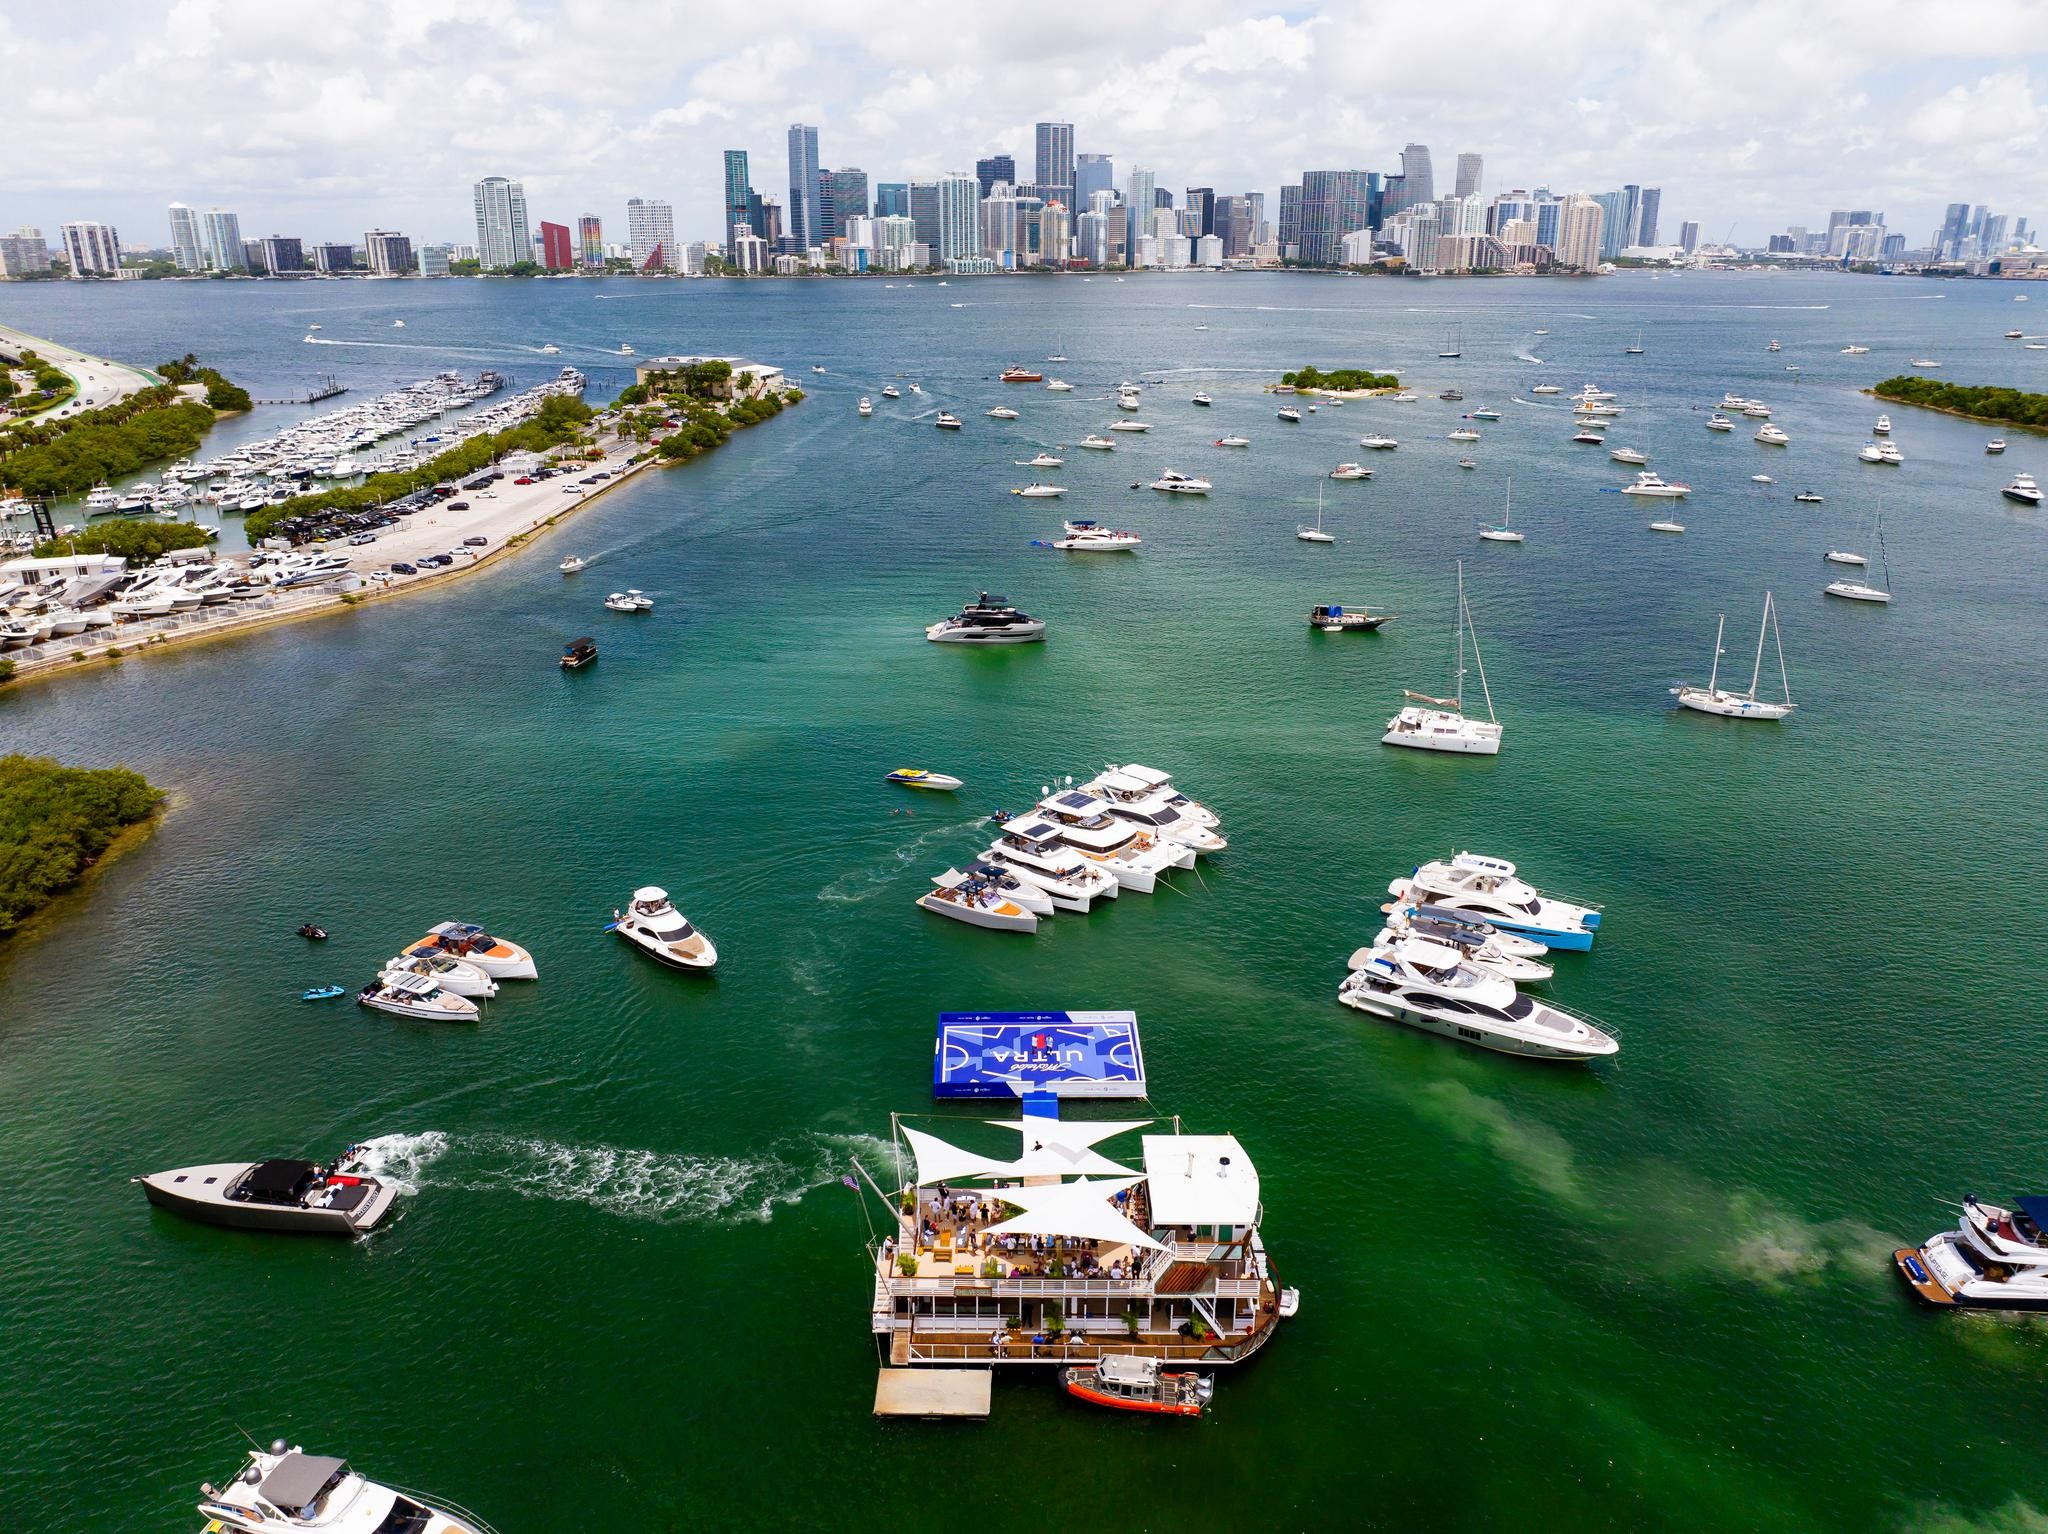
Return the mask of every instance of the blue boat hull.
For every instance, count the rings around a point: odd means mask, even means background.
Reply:
[[[1578,951],[1590,951],[1595,933],[1591,930],[1562,930],[1531,924],[1517,923],[1496,916],[1488,918],[1494,926],[1504,931],[1536,940],[1555,950]],[[1597,926],[1597,919],[1588,917],[1588,929]]]

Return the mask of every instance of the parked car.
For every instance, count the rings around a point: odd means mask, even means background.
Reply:
[[[470,509],[470,503],[466,501],[452,501],[447,504],[447,509],[457,511],[466,510]]]
[[[475,548],[482,548],[488,545],[487,537],[479,535],[464,538],[464,545]]]
[[[362,532],[349,537],[348,543],[353,546],[362,546],[374,543],[377,539],[376,533]]]
[[[523,475],[514,480],[515,485],[529,485],[535,482],[534,478],[529,475]]]
[[[392,574],[413,575],[418,573],[417,567],[411,563],[397,562],[390,567]]]

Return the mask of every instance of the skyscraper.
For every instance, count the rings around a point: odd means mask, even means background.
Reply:
[[[414,264],[414,255],[410,239],[403,234],[373,229],[364,235],[364,247],[370,270],[374,274],[384,276],[401,276],[410,272]]]
[[[24,225],[9,235],[0,235],[0,276],[11,277],[27,276],[49,271],[51,265],[48,246],[39,228]]]
[[[1277,238],[1282,259],[1295,259],[1288,254],[1288,246],[1299,246],[1300,234],[1302,186],[1298,183],[1282,185],[1280,192]]]
[[[1695,220],[1681,223],[1679,243],[1684,252],[1689,255],[1694,253],[1699,243],[1699,225]]]
[[[215,208],[202,214],[200,222],[207,262],[212,269],[226,272],[244,268],[243,243],[236,214]]]
[[[856,167],[837,170],[821,170],[819,174],[820,235],[816,243],[845,234],[848,219],[869,216],[868,178],[865,171]]]
[[[1308,265],[1335,265],[1340,259],[1343,236],[1372,226],[1372,205],[1377,173],[1354,171],[1313,171],[1304,173],[1300,195],[1298,260]]]
[[[1425,144],[1410,143],[1402,150],[1402,168],[1407,204],[1412,207],[1435,200],[1430,150]]]
[[[1640,195],[1636,241],[1639,245],[1650,246],[1657,244],[1661,193],[1661,189],[1656,187],[1643,187]]]
[[[1036,181],[1039,196],[1047,201],[1056,200],[1071,209],[1074,201],[1075,159],[1073,143],[1073,127],[1071,123],[1041,122],[1036,125]]]
[[[632,198],[627,202],[628,240],[632,261],[636,270],[670,271],[678,265],[672,205],[664,200]]]
[[[982,246],[979,211],[980,195],[979,184],[976,177],[955,171],[941,177],[936,184],[936,208],[938,224],[937,258],[941,261],[979,254]],[[912,202],[915,207],[915,183]]]
[[[1559,231],[1555,252],[1557,265],[1589,272],[1598,266],[1602,258],[1604,209],[1601,201],[1578,193],[1565,202],[1558,218]],[[1608,195],[1618,199],[1619,193]]]
[[[1191,187],[1186,190],[1185,205],[1192,215],[1193,228],[1189,231],[1194,238],[1215,233],[1215,193],[1212,187]]]
[[[908,183],[876,183],[873,214],[877,218],[910,216]]]
[[[1153,213],[1156,207],[1154,171],[1143,167],[1133,167],[1127,180],[1126,199],[1129,221],[1127,263],[1135,265],[1139,241],[1153,236]]]
[[[1953,258],[1966,233],[1969,219],[1969,205],[1965,203],[1950,203],[1947,207],[1942,226],[1936,242],[1937,254],[1945,258]]]
[[[1461,198],[1470,198],[1478,194],[1483,176],[1483,156],[1475,153],[1462,153],[1457,157],[1455,195]]]
[[[976,160],[976,173],[979,195],[984,198],[989,195],[995,183],[1002,182],[1014,185],[1017,181],[1014,158],[1006,154],[997,154]]]
[[[747,150],[724,150],[724,238],[730,239],[734,226],[744,224],[751,225],[752,191]]]
[[[935,181],[917,181],[908,184],[909,215],[913,220],[915,241],[928,246],[936,259],[942,259],[941,253],[939,183]]]
[[[122,254],[118,234],[112,226],[92,221],[67,222],[61,226],[63,246],[74,278],[90,275],[119,275]]]
[[[532,259],[532,241],[522,183],[493,175],[480,180],[474,187],[474,203],[479,264],[487,272]]]
[[[175,262],[180,271],[197,272],[205,269],[205,254],[197,216],[192,208],[181,202],[175,202],[168,206],[172,249]]]
[[[545,270],[552,272],[569,270],[574,263],[569,229],[566,225],[543,220],[540,224],[541,263]]]
[[[599,216],[585,214],[578,219],[578,234],[579,256],[582,265],[587,269],[602,269],[604,262],[602,225]]]
[[[818,243],[821,218],[818,182],[818,132],[815,127],[799,123],[790,125],[788,133],[789,207],[789,234],[802,249]]]
[[[1081,154],[1076,157],[1074,185],[1075,206],[1084,210],[1092,207],[1092,197],[1095,192],[1114,189],[1114,169],[1112,157],[1105,154]]]

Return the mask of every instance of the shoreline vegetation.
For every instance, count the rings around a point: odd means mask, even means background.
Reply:
[[[53,759],[14,754],[0,757],[0,940],[4,940],[55,898],[74,887],[110,854],[154,828],[167,796],[139,774],[122,768],[92,769],[65,767]]]
[[[45,498],[76,494],[157,463],[191,456],[221,414],[251,409],[250,395],[189,353],[184,358],[163,365],[159,371],[166,381],[106,406],[65,419],[49,419],[45,414],[0,426],[0,485],[32,497]],[[204,403],[185,394],[188,386],[204,387]]]
[[[1397,390],[1401,385],[1398,376],[1391,373],[1381,374],[1358,368],[1341,368],[1325,372],[1312,366],[1306,366],[1282,375],[1281,388],[1290,388],[1299,393],[1334,393],[1367,394],[1372,392]]]
[[[1904,403],[1986,423],[2037,431],[2048,431],[2048,394],[2027,392],[1999,386],[1974,386],[1955,384],[1916,375],[1898,375],[1881,381],[1868,391],[1872,396],[1893,402]]]

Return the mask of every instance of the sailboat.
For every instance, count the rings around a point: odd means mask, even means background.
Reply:
[[[1044,360],[1050,363],[1063,363],[1069,360],[1064,353],[1063,334],[1061,334],[1056,341],[1055,353]]]
[[[1507,504],[1504,510],[1502,523],[1498,526],[1482,525],[1479,531],[1480,539],[1487,541],[1518,543],[1525,541],[1525,534],[1508,526],[1512,500],[1512,479],[1507,482]]]
[[[1625,348],[1624,355],[1641,355],[1644,351],[1642,340],[1642,332],[1640,328],[1633,344]]]
[[[1438,354],[1439,359],[1459,359],[1462,354],[1462,330],[1461,326],[1454,331],[1454,337]]]
[[[1335,538],[1323,529],[1323,487],[1319,482],[1318,495],[1317,520],[1314,527],[1298,526],[1297,537],[1300,541],[1322,544],[1334,544]]]
[[[1824,594],[1855,601],[1889,604],[1893,599],[1887,556],[1882,534],[1882,522],[1880,513],[1875,525],[1884,577],[1884,586],[1880,588],[1856,581],[1844,580],[1830,583],[1824,589]]]
[[[1382,743],[1419,749],[1462,754],[1498,755],[1503,729],[1495,716],[1470,610],[1464,594],[1461,561],[1457,565],[1456,696],[1445,699],[1404,690],[1408,702],[1389,723]],[[1486,721],[1469,718],[1464,714],[1465,646],[1468,633],[1487,711]]]
[[[1772,594],[1767,590],[1750,688],[1742,694],[1718,688],[1718,663],[1722,653],[1722,640],[1725,630],[1725,614],[1719,615],[1713,666],[1706,688],[1686,684],[1670,689],[1682,707],[1723,717],[1774,720],[1786,718],[1796,707],[1791,698]],[[1783,691],[1783,702],[1764,701],[1757,698],[1765,636],[1768,632],[1776,645]]]

